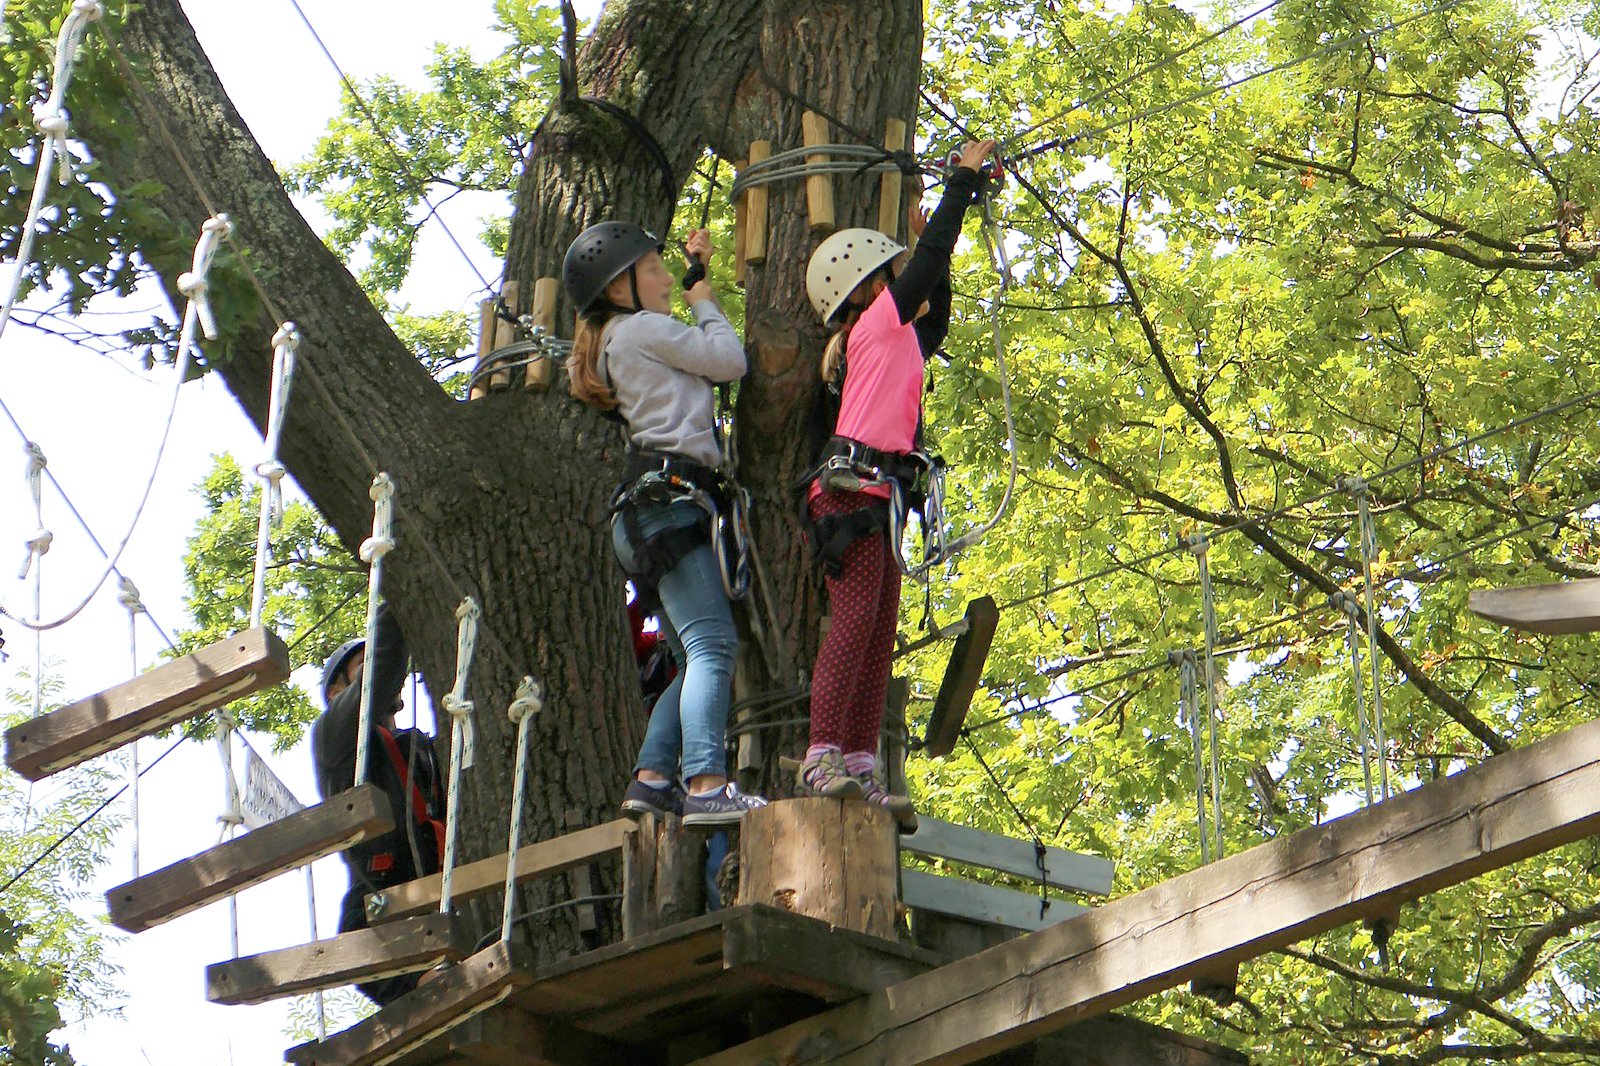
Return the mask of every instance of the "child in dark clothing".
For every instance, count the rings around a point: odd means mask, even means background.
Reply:
[[[888,792],[876,759],[899,607],[900,577],[896,548],[889,540],[888,508],[894,495],[887,484],[862,483],[851,471],[872,467],[907,486],[915,477],[925,362],[945,338],[950,313],[949,264],[965,213],[981,183],[979,169],[995,147],[994,140],[965,144],[937,209],[925,224],[914,210],[912,228],[921,235],[918,247],[897,277],[892,262],[905,249],[876,230],[853,229],[833,234],[812,254],[807,273],[808,295],[823,321],[836,329],[823,360],[823,379],[832,381],[842,374],[839,417],[807,493],[814,545],[825,565],[833,621],[817,658],[812,685],[810,745],[801,770],[801,783],[816,794],[868,800],[888,808],[904,832],[916,828],[915,808],[909,798]]]

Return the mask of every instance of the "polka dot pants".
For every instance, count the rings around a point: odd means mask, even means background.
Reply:
[[[839,575],[826,577],[832,622],[818,655],[812,683],[810,745],[835,745],[844,752],[877,752],[885,707],[901,590],[901,573],[890,550],[886,531],[857,538],[843,553]],[[864,493],[826,492],[808,502],[812,518],[852,512],[879,501]]]

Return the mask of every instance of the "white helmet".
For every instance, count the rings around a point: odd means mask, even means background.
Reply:
[[[829,323],[858,285],[905,250],[903,246],[881,232],[865,228],[853,228],[836,232],[825,239],[812,254],[807,267],[806,280],[807,293],[814,308],[825,323]]]

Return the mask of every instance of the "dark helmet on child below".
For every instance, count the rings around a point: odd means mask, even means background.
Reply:
[[[356,638],[347,641],[339,646],[326,661],[323,669],[321,690],[326,704],[328,697],[328,691],[334,681],[342,677],[351,659],[365,647],[365,638]]]
[[[564,288],[576,309],[581,313],[600,298],[608,284],[620,276],[649,252],[661,252],[663,245],[658,238],[637,224],[629,222],[606,221],[587,227],[571,244],[565,255],[562,277]]]

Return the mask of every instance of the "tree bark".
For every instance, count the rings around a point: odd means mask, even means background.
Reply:
[[[385,566],[385,587],[432,694],[450,689],[455,667],[454,605],[469,593],[483,606],[483,630],[470,686],[479,733],[478,764],[463,777],[462,857],[468,861],[503,849],[514,734],[503,712],[522,673],[536,674],[546,684],[546,711],[535,727],[524,840],[556,836],[569,808],[593,822],[613,815],[644,725],[605,510],[623,447],[615,428],[572,402],[561,382],[545,393],[503,392],[470,404],[454,404],[401,344],[344,267],[295,211],[278,177],[232,106],[176,0],[151,0],[133,9],[119,39],[130,68],[137,131],[88,125],[79,130],[117,187],[153,177],[165,188],[151,203],[171,221],[164,239],[145,245],[145,258],[167,279],[184,270],[202,221],[218,209],[233,217],[236,233],[211,278],[225,336],[205,346],[209,363],[258,427],[266,421],[272,336],[282,318],[295,320],[305,337],[301,375],[284,431],[284,464],[351,549],[371,531],[367,485],[379,469],[396,479],[396,549]],[[881,131],[888,117],[913,118],[921,39],[921,4],[912,0],[821,2],[815,0],[638,0],[610,4],[579,56],[577,92],[607,100],[637,116],[668,156],[674,196],[706,145],[731,160],[755,138],[799,146],[801,106],[762,78],[763,55],[770,80],[864,131]],[[792,683],[814,656],[821,592],[800,543],[792,485],[815,451],[806,433],[824,335],[804,297],[803,267],[813,245],[799,181],[772,186],[771,256],[747,278],[750,373],[738,401],[741,478],[756,494],[755,528],[775,595],[784,663],[775,676],[759,667],[746,688]],[[505,277],[523,282],[556,274],[567,243],[583,227],[604,217],[629,217],[663,228],[672,210],[664,178],[625,123],[570,101],[543,122],[518,188]],[[874,224],[876,175],[835,180],[840,226]],[[545,922],[531,940],[546,957],[575,949],[576,922]],[[536,905],[568,894],[559,885],[530,888],[527,903]],[[569,332],[572,309],[561,307],[557,321]],[[776,782],[767,773],[749,784],[770,789]],[[781,745],[767,745],[770,771]]]

